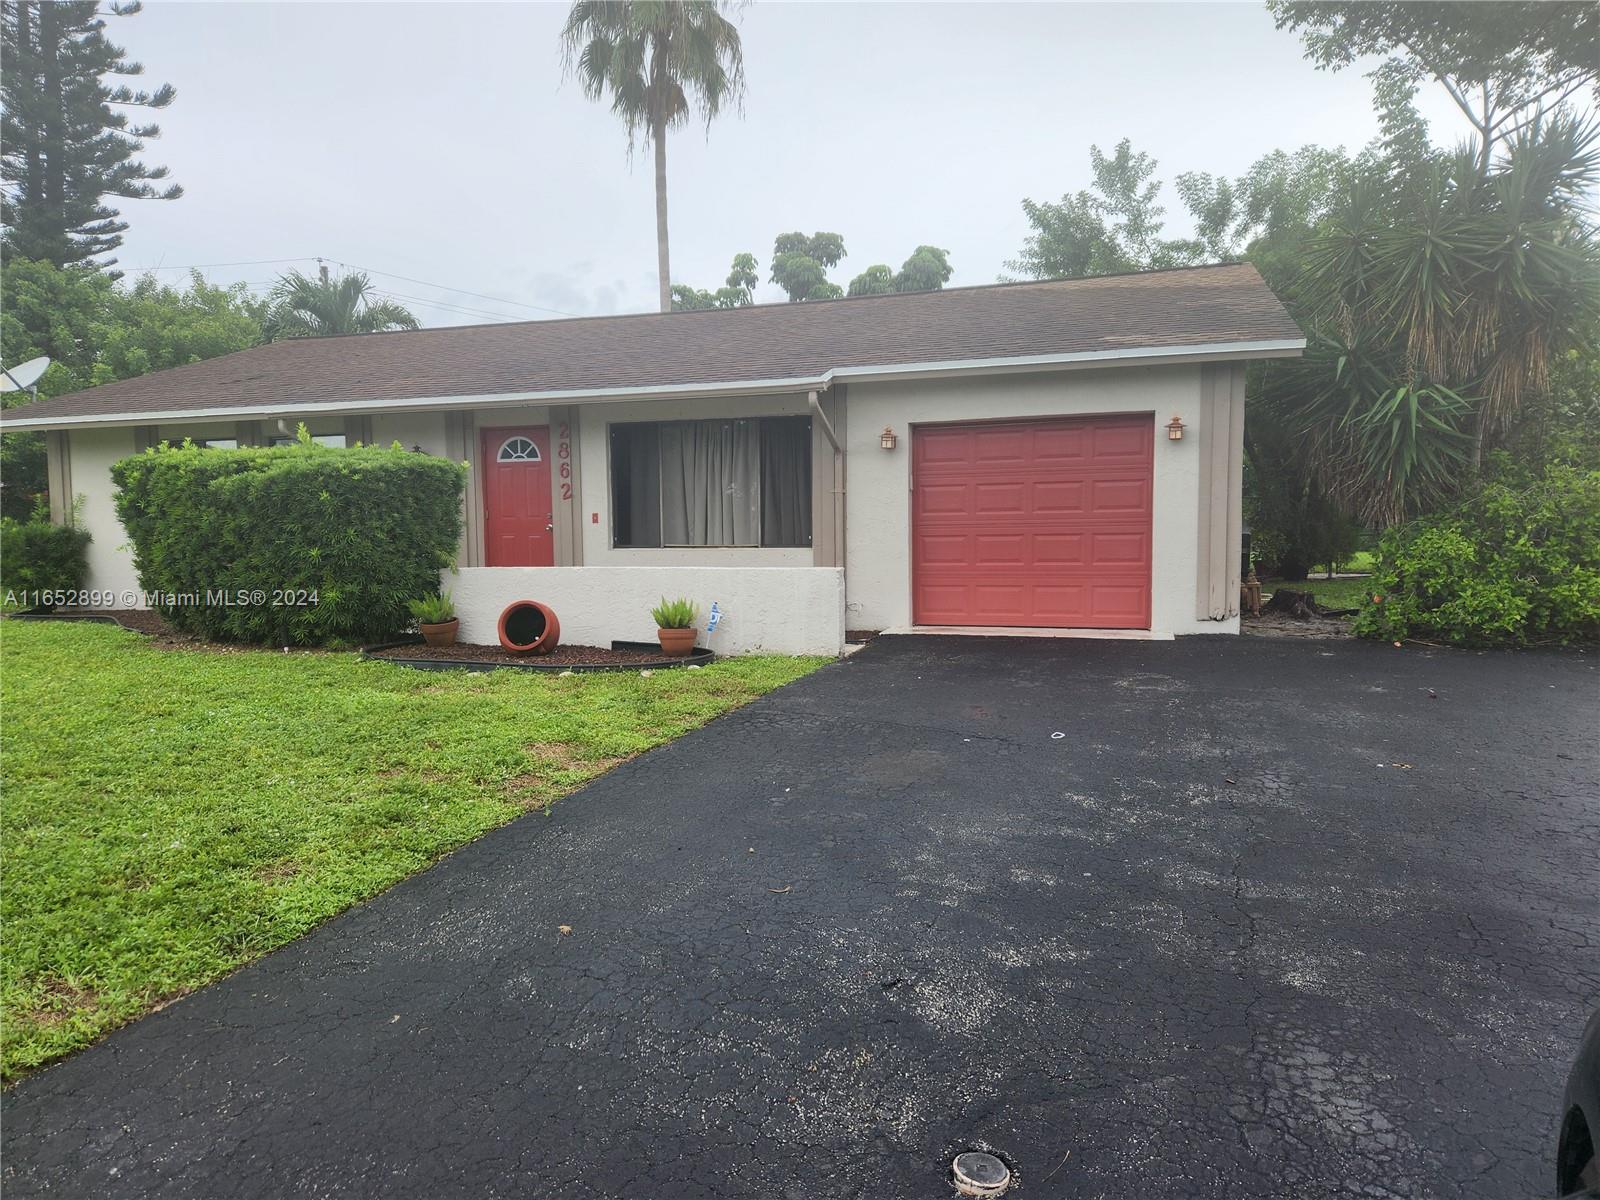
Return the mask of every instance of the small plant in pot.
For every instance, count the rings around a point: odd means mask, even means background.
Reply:
[[[426,644],[432,647],[447,647],[455,644],[459,623],[450,594],[424,597],[410,601],[408,606],[412,615],[416,620]]]
[[[669,600],[663,597],[658,605],[652,608],[651,615],[658,627],[658,639],[664,654],[671,657],[688,656],[694,648],[697,631],[695,625],[696,610],[693,602],[685,598]]]

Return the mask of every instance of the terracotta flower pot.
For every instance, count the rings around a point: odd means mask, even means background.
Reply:
[[[447,647],[455,644],[460,619],[453,619],[447,622],[437,623],[419,623],[419,628],[427,645],[431,647]]]
[[[497,630],[500,644],[511,653],[543,655],[552,653],[558,647],[560,638],[560,623],[554,611],[542,603],[532,600],[520,600],[508,605],[500,616]]]
[[[658,639],[664,654],[670,657],[681,657],[689,655],[694,648],[697,632],[695,628],[658,628]]]

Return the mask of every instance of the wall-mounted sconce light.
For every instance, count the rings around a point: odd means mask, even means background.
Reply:
[[[1180,417],[1175,415],[1166,427],[1167,433],[1169,440],[1176,441],[1182,440],[1184,436],[1185,426]]]
[[[880,437],[880,444],[883,450],[890,451],[896,448],[897,442],[897,436],[891,427],[886,426]]]

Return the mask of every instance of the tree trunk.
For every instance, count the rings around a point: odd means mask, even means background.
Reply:
[[[669,252],[666,157],[666,130],[664,121],[655,122],[652,132],[654,147],[656,214],[658,250],[658,270],[660,311],[669,313],[672,309]]]

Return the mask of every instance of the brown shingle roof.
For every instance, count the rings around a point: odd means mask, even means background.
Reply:
[[[795,379],[801,381],[855,368],[1173,347],[1298,340],[1304,336],[1251,265],[1237,264],[1075,280],[957,288],[936,292],[686,313],[632,315],[447,328],[333,338],[288,340],[39,402],[5,415],[29,423],[65,418],[156,417],[197,410],[280,409],[454,396],[529,395]]]

